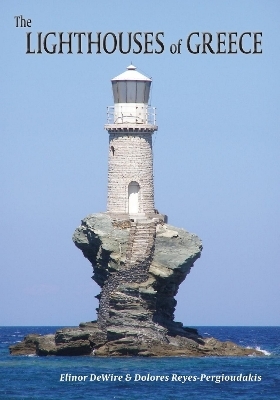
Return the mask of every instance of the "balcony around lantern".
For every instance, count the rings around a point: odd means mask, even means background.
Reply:
[[[108,131],[145,131],[152,132],[157,130],[156,121],[156,108],[147,105],[142,103],[117,103],[113,106],[107,106],[107,123],[104,128]]]

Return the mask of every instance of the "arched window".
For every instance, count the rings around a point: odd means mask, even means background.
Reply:
[[[132,181],[128,186],[128,210],[129,214],[132,214],[139,213],[139,193],[140,187],[138,183],[134,181]]]

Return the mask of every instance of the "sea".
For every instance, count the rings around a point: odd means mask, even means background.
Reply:
[[[53,333],[61,327],[25,326],[16,327],[0,327],[0,400],[33,399],[63,400],[102,399],[127,399],[131,400],[142,399],[163,399],[177,400],[181,399],[222,400],[230,399],[243,400],[280,400],[280,327],[196,327],[204,337],[214,337],[223,341],[230,340],[245,347],[254,348],[263,351],[264,357],[251,356],[243,357],[185,357],[143,358],[139,357],[117,358],[105,358],[93,356],[71,357],[63,357],[51,356],[46,357],[28,356],[10,356],[8,346],[21,341],[28,333],[37,333],[44,334]]]

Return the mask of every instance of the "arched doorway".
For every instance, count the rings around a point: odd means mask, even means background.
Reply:
[[[132,214],[139,213],[139,193],[140,187],[138,183],[134,181],[132,181],[128,186],[128,210],[129,214]]]

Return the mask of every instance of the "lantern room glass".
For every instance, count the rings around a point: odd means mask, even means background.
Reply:
[[[151,81],[130,80],[128,81],[113,81],[112,84],[114,100],[114,103],[141,103],[148,104]]]

